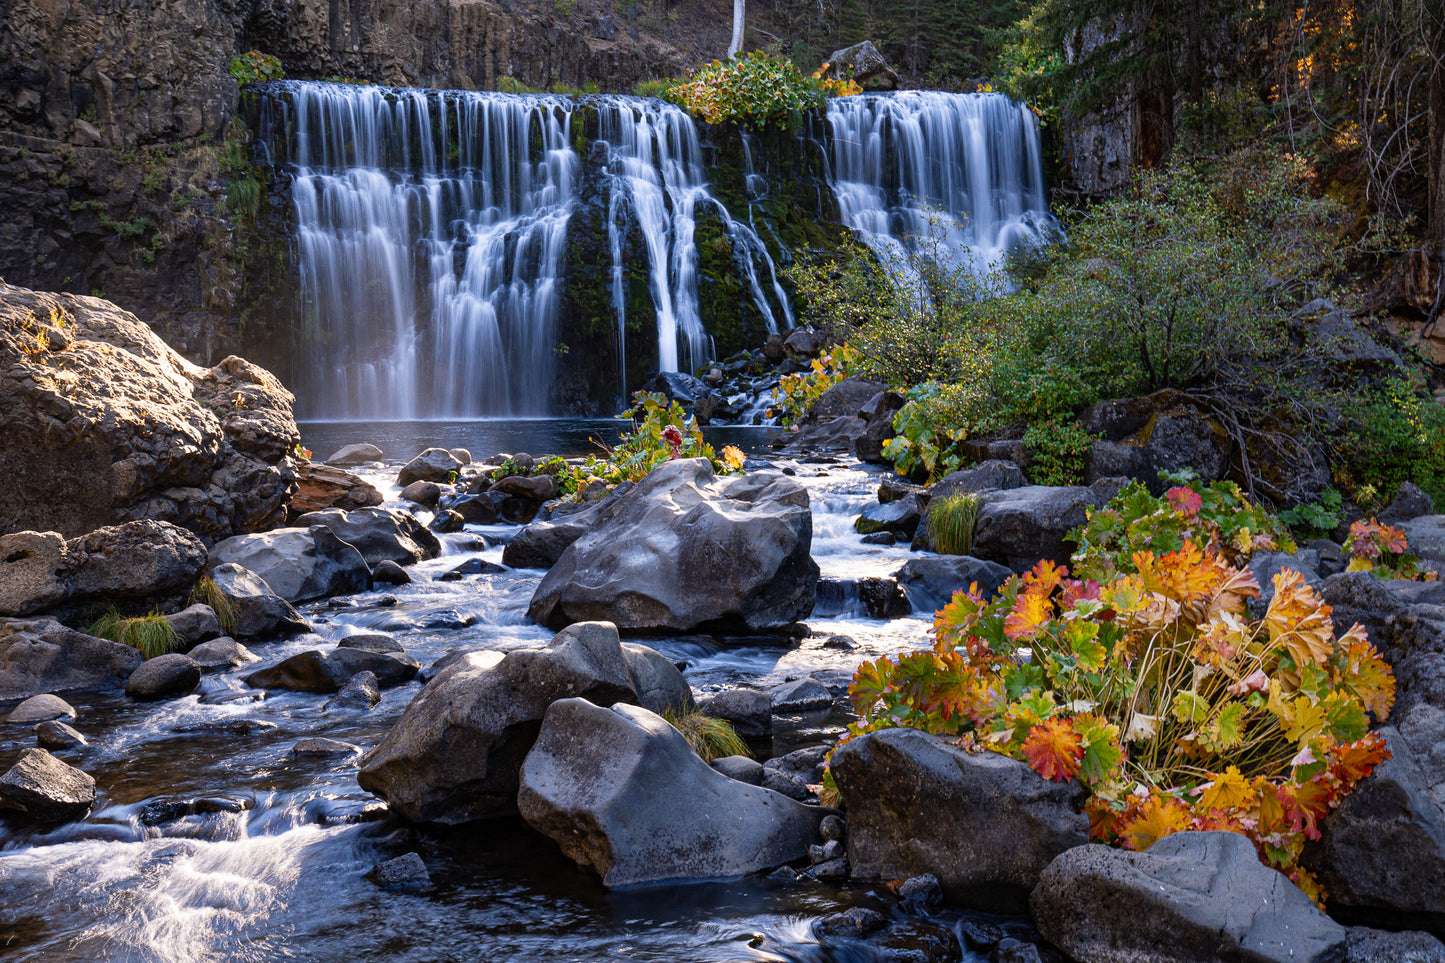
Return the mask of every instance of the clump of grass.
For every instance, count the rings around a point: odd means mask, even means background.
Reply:
[[[682,734],[696,753],[707,762],[733,755],[750,755],[745,743],[726,720],[707,716],[700,712],[676,713],[669,711],[663,717]]]
[[[206,604],[213,610],[223,631],[228,634],[234,631],[237,617],[237,604],[221,590],[211,577],[204,575],[190,593],[187,600],[188,604]]]
[[[971,551],[975,527],[980,509],[980,497],[975,493],[953,493],[930,503],[928,513],[928,532],[937,553],[952,555],[967,555]]]
[[[113,608],[108,611],[90,627],[89,634],[127,645],[139,651],[148,659],[174,651],[176,647],[177,636],[175,630],[163,614],[154,611],[147,615],[136,617],[125,617]]]

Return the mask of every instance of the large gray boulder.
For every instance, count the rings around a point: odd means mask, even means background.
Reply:
[[[343,446],[326,459],[326,464],[344,467],[354,467],[381,460],[384,456],[383,450],[376,446],[362,443]]]
[[[767,869],[802,858],[819,837],[818,825],[831,810],[805,806],[778,794],[730,778],[708,766],[670,723],[645,709],[624,704],[602,709],[585,699],[562,699],[549,706],[537,739],[522,768],[517,801],[522,816],[534,828],[555,840],[569,857],[598,873],[607,887],[685,878],[732,877]]]
[[[1421,516],[1399,523],[1399,527],[1405,532],[1410,549],[1421,558],[1436,561],[1445,561],[1445,515],[1434,514]]]
[[[899,77],[871,41],[865,41],[834,51],[827,60],[827,76],[854,80],[867,89],[893,90],[898,87]]]
[[[618,512],[569,546],[537,587],[527,614],[536,622],[554,627],[585,619],[606,619],[624,629],[690,631],[700,627],[731,627],[753,632],[803,619],[813,610],[819,569],[811,557],[812,521],[806,489],[784,476],[762,473],[736,478],[717,478],[707,459],[681,459],[663,464],[622,497]]]
[[[1105,481],[1092,486],[1049,487],[1036,485],[989,493],[983,497],[974,531],[972,554],[976,557],[1005,564],[1017,572],[1027,571],[1043,558],[1066,564],[1072,553],[1072,545],[1064,539],[1068,531],[1087,522],[1087,510],[1106,504],[1118,488]]]
[[[436,536],[410,514],[382,508],[365,508],[349,511],[336,508],[304,514],[294,523],[301,527],[324,526],[338,538],[355,548],[372,568],[384,559],[404,566],[435,557],[440,553],[440,543]]]
[[[211,549],[209,565],[213,568],[227,564],[239,565],[261,577],[275,594],[291,602],[301,602],[362,591],[370,587],[370,569],[358,550],[340,539],[326,526],[314,525],[307,528],[284,528],[269,532],[238,536],[222,541]]]
[[[358,778],[361,787],[385,799],[394,812],[414,822],[461,823],[515,812],[518,773],[549,705],[558,699],[580,697],[600,705],[639,701],[639,688],[660,700],[652,704],[660,711],[672,704],[681,676],[669,686],[656,679],[664,667],[649,657],[636,655],[642,647],[623,648],[614,625],[596,622],[575,624],[561,631],[544,648],[514,650],[502,655],[491,651],[464,654],[438,673],[406,709],[397,723],[361,762]]]
[[[94,780],[87,774],[66,764],[41,748],[24,749],[15,764],[0,777],[0,810],[30,821],[55,822],[72,820],[86,815],[96,797]]]
[[[915,611],[931,611],[945,606],[959,589],[966,590],[976,583],[985,597],[991,598],[1006,581],[1015,574],[1012,569],[998,563],[969,556],[915,557],[906,562],[894,576]]]
[[[902,879],[927,873],[935,874],[948,898],[990,911],[1021,912],[1027,907],[1028,895],[1046,866],[1063,851],[1088,843],[1088,818],[1079,811],[1085,795],[1080,783],[1046,781],[1024,763],[993,752],[970,753],[946,739],[910,729],[889,729],[860,736],[842,745],[834,754],[830,768],[848,814],[849,852],[854,877],[868,879]]]
[[[1205,963],[1228,960],[1288,963],[1344,963],[1347,931],[1318,910],[1284,875],[1260,863],[1252,843],[1240,834],[1225,832],[1180,832],[1165,837],[1143,852],[1128,852],[1100,845],[1079,846],[1059,856],[1046,868],[1029,902],[1040,934],[1080,963],[1143,963],[1148,960]]]
[[[169,653],[148,660],[133,672],[127,681],[125,690],[127,695],[136,700],[156,700],[176,697],[188,694],[199,686],[202,670],[198,662],[183,654]]]
[[[570,545],[605,521],[612,519],[626,506],[623,497],[633,486],[630,482],[623,482],[605,497],[581,509],[563,514],[555,513],[550,517],[533,521],[514,536],[503,549],[502,563],[513,568],[551,568]]]
[[[398,474],[397,485],[404,487],[416,481],[446,482],[451,480],[465,465],[448,450],[439,448],[428,448],[405,465]]]
[[[230,631],[236,639],[250,641],[262,640],[282,635],[309,631],[310,627],[290,603],[275,593],[264,579],[239,564],[223,563],[211,568],[209,574],[222,596],[228,600],[234,612],[234,624]]]
[[[289,515],[293,518],[306,513],[330,509],[348,510],[380,505],[384,499],[380,491],[364,479],[339,467],[302,459],[297,465],[297,489],[289,503]]]
[[[121,684],[144,661],[141,654],[129,646],[84,634],[66,627],[53,619],[0,620],[0,700],[22,699],[45,693],[74,691],[109,687]]]

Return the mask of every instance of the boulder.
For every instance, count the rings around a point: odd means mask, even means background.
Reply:
[[[37,292],[0,284],[0,451],[5,452],[6,485],[0,487],[0,532],[53,531],[72,537],[139,518],[174,523],[210,541],[279,524],[294,485],[292,456],[300,438],[291,411],[292,397],[270,373],[234,356],[207,370],[187,362],[134,316],[99,298]],[[49,348],[38,355],[21,350],[44,329]]]
[[[66,539],[57,532],[18,532],[0,536],[0,615],[24,615],[40,612],[65,602],[71,594],[69,579],[72,563],[66,551]]]
[[[344,672],[343,681],[361,672],[369,672],[374,675],[379,686],[385,688],[403,684],[411,680],[420,669],[420,663],[402,651],[377,652],[355,647],[339,646],[328,654],[328,661],[334,665],[339,665]]]
[[[795,329],[784,336],[782,342],[784,350],[795,357],[810,358],[815,356],[821,351],[823,343],[811,324]]]
[[[731,724],[738,735],[751,738],[770,737],[772,732],[772,698],[767,692],[745,688],[733,688],[704,697],[698,703],[698,708],[704,715],[723,719]]]
[[[909,615],[913,610],[913,604],[894,578],[866,577],[857,580],[858,597],[866,613],[870,618],[881,619],[889,619]]]
[[[580,697],[601,705],[638,700],[634,677],[614,626],[605,622],[571,624],[541,649],[517,649],[504,654],[476,651],[457,658],[426,685],[379,744],[362,760],[358,780],[363,788],[385,799],[394,813],[414,822],[461,823],[515,812],[518,773],[549,705],[558,699]]]
[[[380,688],[376,677],[370,671],[362,671],[350,677],[337,693],[323,707],[323,712],[330,712],[334,710],[368,710],[376,706],[380,701]]]
[[[539,584],[527,612],[534,621],[555,627],[577,620],[604,618],[625,629],[690,631],[700,627],[732,627],[752,632],[801,620],[813,610],[819,568],[811,557],[812,519],[805,488],[785,477],[761,472],[738,478],[716,478],[707,459],[679,459],[660,466],[621,497],[616,513],[570,545]]]
[[[1421,558],[1439,562],[1445,560],[1445,515],[1435,514],[1421,516],[1402,522],[1398,526],[1405,532],[1410,549]]]
[[[834,51],[827,60],[827,76],[844,79],[852,79],[865,89],[892,90],[898,87],[899,77],[872,43],[866,40],[851,46]]]
[[[427,526],[429,530],[437,534],[451,534],[463,531],[467,520],[458,512],[448,509],[438,509]],[[377,570],[373,568],[373,578],[375,579]],[[388,560],[383,560],[388,564],[396,565]]]
[[[178,653],[167,653],[148,660],[134,671],[127,681],[125,689],[127,695],[136,700],[156,700],[176,697],[188,694],[199,686],[202,670],[198,662],[186,655]]]
[[[1143,480],[1147,484],[1154,481],[1151,471],[1151,461],[1148,450],[1138,445],[1120,443],[1104,439],[1093,442],[1085,457],[1084,478],[1085,485],[1104,478],[1123,477]]]
[[[109,687],[122,683],[143,660],[141,654],[129,646],[74,631],[51,619],[13,620],[0,618],[0,699],[20,699],[43,693],[73,691]]]
[[[952,472],[944,476],[928,490],[930,502],[956,494],[981,494],[987,492],[1011,490],[1024,487],[1027,483],[1023,470],[1014,462],[995,459],[981,462],[971,468]]]
[[[483,492],[474,494],[454,495],[443,496],[438,503],[438,512],[456,512],[465,524],[490,525],[497,524],[501,519],[501,510],[505,497],[502,493]]]
[[[11,710],[5,721],[12,724],[28,725],[61,719],[74,720],[77,716],[76,710],[68,703],[56,695],[45,693],[28,698]]]
[[[85,747],[89,743],[82,734],[72,727],[57,720],[37,724],[34,729],[39,747],[53,752]]]
[[[375,866],[371,872],[367,874],[367,879],[379,887],[385,890],[418,892],[430,889],[433,884],[424,862],[419,855],[413,852],[386,861]]]
[[[326,459],[326,464],[344,467],[355,467],[371,462],[380,461],[384,456],[383,450],[371,444],[354,444],[343,446]]]
[[[322,694],[336,692],[353,674],[341,662],[332,660],[324,652],[309,650],[289,657],[276,664],[249,674],[243,680],[245,684],[254,688],[273,689]]]
[[[372,633],[361,633],[347,636],[337,642],[337,649],[351,648],[373,653],[404,653],[405,649],[403,645],[385,633],[374,632]]]
[[[243,645],[229,637],[223,637],[200,644],[186,653],[200,668],[203,673],[210,673],[222,671],[252,662],[259,661],[259,657],[255,655]]]
[[[625,704],[604,709],[580,697],[558,700],[548,708],[540,732],[522,767],[517,803],[521,815],[535,829],[553,839],[570,858],[598,873],[607,887],[689,878],[728,877],[761,871],[804,857],[818,837],[818,824],[830,810],[798,804],[775,793],[728,778],[701,761],[678,730],[650,711]]]
[[[810,676],[805,677],[776,686],[769,690],[772,712],[777,713],[793,713],[814,710],[824,710],[832,707],[833,697],[829,690]]]
[[[293,518],[306,513],[328,509],[346,510],[380,505],[383,501],[382,493],[368,482],[343,468],[303,460],[298,463],[296,471],[297,488],[288,508],[288,515]]]
[[[556,497],[558,490],[555,478],[547,474],[529,476],[516,475],[504,477],[493,484],[492,491],[541,503]]]
[[[96,797],[94,780],[87,774],[66,764],[39,747],[24,749],[14,765],[0,777],[0,811],[32,821],[45,822],[69,821],[84,816],[92,806]]]
[[[400,494],[401,498],[430,510],[435,509],[442,495],[442,491],[439,485],[430,481],[415,481],[403,488]]]
[[[321,524],[304,528],[286,528],[264,533],[236,536],[218,543],[211,551],[210,562],[212,569],[227,564],[239,565],[259,576],[278,595],[291,602],[301,602],[364,591],[370,587],[370,569],[360,552]]]
[[[380,583],[396,585],[408,584],[412,581],[410,575],[397,563],[389,559],[383,559],[371,568],[373,583]]]
[[[647,646],[633,643],[621,643],[628,676],[638,704],[655,712],[682,715],[695,711],[696,706],[691,688],[676,665],[663,654]]]
[[[1227,832],[1178,832],[1158,840],[1145,852],[1130,852],[1099,845],[1080,846],[1063,853],[1045,869],[1029,903],[1037,926],[1044,938],[1081,963],[1128,963],[1158,959],[1161,947],[1168,947],[1168,959],[1182,963],[1213,963],[1220,960],[1277,961],[1281,963],[1339,963],[1345,958],[1346,930],[1319,911],[1308,898],[1283,875],[1261,863],[1251,842],[1243,835]]]
[[[1445,944],[1432,935],[1422,932],[1392,932],[1359,926],[1347,928],[1347,963],[1445,963]]]
[[[514,536],[503,549],[502,563],[515,568],[551,568],[570,545],[605,521],[612,520],[626,505],[622,498],[633,487],[631,482],[623,482],[605,497],[579,510],[533,521]]]
[[[350,743],[323,737],[309,737],[298,740],[291,750],[293,755],[325,756],[349,756],[360,751],[359,747]]]
[[[978,558],[1002,563],[1017,572],[1027,571],[1043,558],[1063,564],[1068,563],[1073,547],[1064,539],[1069,530],[1086,523],[1088,510],[1108,502],[1097,487],[1072,486],[1068,487],[1026,486],[1020,488],[989,493],[983,498],[974,531],[972,554]]]
[[[642,386],[643,391],[662,393],[669,402],[676,401],[687,407],[691,406],[696,400],[710,394],[711,388],[700,379],[684,372],[659,372]]]
[[[1406,481],[1401,483],[1393,500],[1378,517],[1379,521],[1394,525],[1398,525],[1432,513],[1434,505],[1430,496],[1411,482]]]
[[[228,600],[235,613],[231,634],[239,640],[262,640],[282,635],[309,631],[310,627],[289,602],[275,593],[264,579],[239,564],[221,563],[211,568],[209,574],[222,596]]]
[[[882,451],[884,442],[896,436],[894,417],[906,402],[906,397],[894,391],[882,391],[867,402],[859,413],[866,420],[862,434],[854,438],[853,449],[856,456],[862,461],[878,464],[887,463]]]
[[[861,417],[864,407],[876,399],[878,395],[886,390],[887,385],[856,378],[848,378],[831,386],[823,392],[807,411],[800,423],[823,423],[842,416]]]
[[[361,555],[367,566],[374,566],[383,560],[389,560],[405,566],[440,555],[440,544],[435,535],[410,514],[382,508],[364,508],[352,511],[333,509],[309,513],[298,518],[296,524],[302,527],[324,526],[339,539],[355,548]]]
[[[436,448],[428,448],[414,458],[401,469],[397,478],[397,484],[403,488],[416,481],[447,482],[451,481],[464,465],[446,449]]]
[[[175,634],[178,647],[189,648],[199,643],[220,637],[222,632],[217,614],[210,606],[203,603],[195,603],[181,611],[165,616]]]
[[[752,785],[760,785],[764,774],[764,766],[755,760],[743,755],[733,755],[712,760],[710,764],[715,770],[730,778]]]
[[[967,590],[976,583],[985,597],[991,598],[1014,572],[1004,565],[970,556],[916,557],[906,562],[893,577],[911,601],[914,611],[933,611],[946,605],[958,590]]]
[[[831,747],[827,745],[816,745],[794,750],[783,755],[770,758],[764,765],[766,769],[784,775],[804,786],[820,783],[824,776],[824,769]],[[824,839],[842,838],[838,836],[830,836],[825,832]],[[842,824],[840,819],[829,825],[836,828],[836,824]]]
[[[893,501],[867,506],[855,521],[854,528],[858,533],[866,535],[884,531],[894,534],[900,542],[912,539],[921,519],[923,511],[916,496],[909,495]]]
[[[1079,811],[1085,795],[1080,783],[1046,781],[1024,763],[993,752],[969,753],[949,740],[910,729],[889,729],[854,738],[835,751],[830,768],[848,814],[849,854],[856,878],[901,879],[926,873],[935,874],[949,899],[992,912],[1022,912],[1039,875],[1059,853],[1088,842],[1089,819]]]

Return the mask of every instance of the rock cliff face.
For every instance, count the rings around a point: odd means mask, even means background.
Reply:
[[[267,371],[234,356],[207,370],[188,363],[132,315],[100,299],[36,292],[0,283],[0,477],[0,533],[30,530],[74,536],[130,520],[150,519],[175,523],[211,541],[280,524],[295,484],[292,454],[300,438],[291,411],[292,395]]]

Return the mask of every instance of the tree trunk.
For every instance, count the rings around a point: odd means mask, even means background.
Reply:
[[[733,7],[733,20],[732,35],[728,51],[728,58],[733,57],[741,51],[744,40],[744,32],[746,0],[734,0]]]
[[[1424,13],[1429,37],[1428,54],[1432,61],[1430,73],[1428,113],[1428,167],[1429,183],[1427,243],[1434,258],[1445,261],[1445,15],[1433,4],[1426,4]]]

